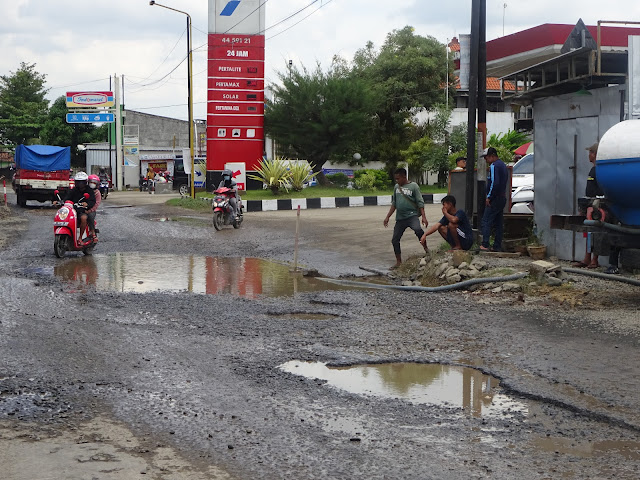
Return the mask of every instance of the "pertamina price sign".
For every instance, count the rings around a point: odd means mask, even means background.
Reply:
[[[263,34],[265,26],[265,2],[248,0],[209,0],[208,79],[207,152],[207,171],[222,171],[226,163],[233,162],[246,163],[246,170],[254,171],[263,154],[264,138],[264,79],[265,39]]]

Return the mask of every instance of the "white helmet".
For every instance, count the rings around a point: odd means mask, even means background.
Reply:
[[[75,174],[74,179],[76,181],[86,181],[88,180],[88,176],[86,172],[80,171]]]

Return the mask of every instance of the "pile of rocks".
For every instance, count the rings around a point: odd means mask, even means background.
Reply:
[[[479,276],[481,271],[487,269],[487,263],[476,257],[468,258],[470,254],[456,254],[459,252],[453,252],[452,256],[447,255],[442,258],[432,260],[431,263],[435,268],[433,274],[438,279],[450,284],[460,282],[460,281]]]
[[[452,284],[481,276],[502,276],[506,273],[501,273],[494,275],[487,273],[490,268],[487,262],[480,257],[464,251],[456,251],[442,255],[428,254],[420,260],[416,270],[411,274],[409,278],[402,281],[402,285],[409,286],[416,286],[431,284],[435,281],[445,284]],[[528,265],[530,286],[539,285],[559,286],[572,279],[565,274],[559,265],[544,261],[535,261]],[[523,284],[516,282],[489,282],[470,286],[467,290],[486,290],[497,293],[504,292],[519,292],[523,290]],[[526,265],[521,265],[526,269]]]

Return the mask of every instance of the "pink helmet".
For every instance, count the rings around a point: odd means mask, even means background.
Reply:
[[[94,175],[89,175],[88,180],[89,183],[96,183],[97,186],[100,182],[100,178],[97,175],[93,174]]]

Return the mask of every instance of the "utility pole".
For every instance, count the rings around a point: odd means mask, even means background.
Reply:
[[[486,120],[487,112],[486,77],[486,0],[480,0],[478,55],[478,102],[477,106],[478,112],[478,151],[482,151],[486,147],[487,133]],[[478,156],[477,169],[477,183],[476,188],[477,210],[477,227],[480,227],[485,205],[486,171],[486,163],[484,158]]]
[[[469,84],[468,115],[467,148],[466,182],[465,195],[465,212],[469,218],[473,218],[474,194],[474,171],[476,163],[476,116],[478,85],[478,66],[480,11],[480,0],[472,0],[470,43],[470,61]]]
[[[115,171],[114,180],[115,178],[115,190],[122,190],[124,186],[124,178],[122,140],[122,112],[120,106],[120,87],[119,78],[114,75],[114,81],[115,119],[116,154]]]

